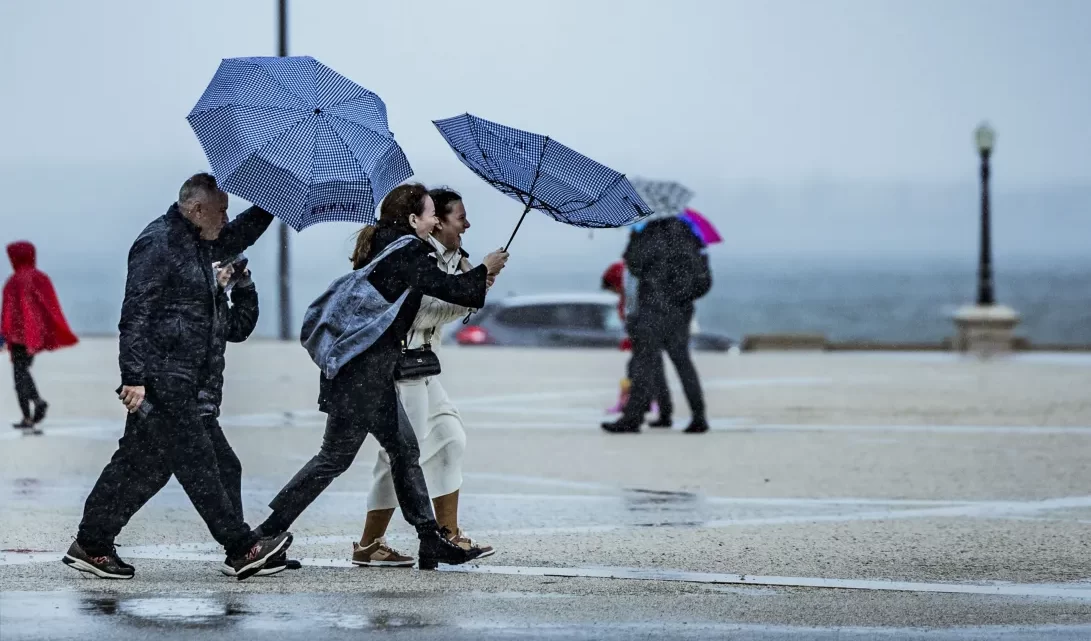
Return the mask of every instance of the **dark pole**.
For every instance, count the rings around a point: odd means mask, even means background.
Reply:
[[[289,341],[291,333],[291,306],[290,283],[289,241],[288,226],[280,220],[278,231],[279,243],[278,260],[279,292],[279,339]],[[287,0],[278,0],[278,56],[283,57],[287,56]]]
[[[981,220],[980,253],[978,276],[978,289],[977,304],[984,306],[995,304],[991,252],[991,237],[989,195],[989,178],[990,172],[989,161],[991,150],[987,149],[980,149],[981,163]]]

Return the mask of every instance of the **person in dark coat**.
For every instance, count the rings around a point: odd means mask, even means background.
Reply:
[[[36,265],[36,248],[29,241],[18,241],[7,245],[7,252],[14,271],[3,287],[2,309],[0,313],[0,337],[10,352],[16,394],[23,418],[12,427],[42,433],[35,426],[45,418],[48,405],[41,397],[30,372],[34,358],[38,353],[75,345],[79,341],[67,323],[51,280]]]
[[[217,285],[212,266],[214,258],[238,254],[258,240],[273,219],[270,213],[253,206],[229,223],[226,214],[228,198],[210,174],[196,174],[182,185],[177,202],[142,231],[129,251],[127,280],[119,325],[119,361],[122,385],[118,395],[129,411],[124,433],[112,458],[87,497],[76,540],[61,560],[72,568],[104,578],[127,579],[134,575],[134,568],[119,558],[113,541],[135,513],[175,475],[214,537],[224,548],[239,581],[251,576],[291,544],[291,534],[262,538],[241,519],[220,479],[215,449],[199,410],[199,393],[209,377],[218,312]]]
[[[244,520],[242,497],[242,467],[241,462],[228,441],[218,420],[222,398],[227,342],[240,343],[248,339],[256,327],[259,315],[258,295],[249,270],[244,268],[236,277],[234,264],[214,263],[218,286],[216,298],[216,321],[213,333],[208,376],[204,385],[198,394],[198,411],[205,425],[214,448],[221,481],[238,518]],[[270,576],[287,569],[298,569],[300,562],[288,559],[282,551],[257,572],[257,576]],[[228,576],[235,576],[236,572],[227,558],[221,567],[221,572]]]
[[[352,260],[355,269],[370,268],[366,280],[380,301],[369,301],[368,309],[380,309],[395,316],[371,344],[363,347],[337,368],[331,379],[324,368],[320,378],[319,409],[328,415],[321,449],[268,504],[273,511],[259,529],[266,535],[284,532],[321,493],[352,464],[367,435],[372,433],[389,456],[395,492],[405,520],[416,528],[420,542],[418,560],[421,569],[434,569],[438,563],[461,564],[480,555],[480,548],[465,549],[450,541],[451,532],[439,529],[419,461],[419,445],[397,396],[394,370],[424,295],[474,309],[484,305],[488,281],[500,271],[508,258],[506,252],[498,251],[487,255],[480,266],[454,276],[438,269],[433,246],[426,241],[437,222],[433,201],[422,184],[405,184],[394,189],[382,202],[379,222],[360,231]],[[376,314],[376,318],[359,318],[339,309],[327,310],[332,318],[362,326],[373,326],[385,313]],[[376,257],[395,242],[404,244],[373,264]],[[308,346],[309,319],[304,319],[303,343]],[[345,334],[359,335],[355,328]]]
[[[666,351],[678,374],[693,417],[686,433],[701,433],[708,430],[705,404],[699,378],[689,353],[690,326],[695,312],[694,301],[706,293],[711,284],[707,260],[702,244],[685,222],[673,215],[649,221],[640,232],[633,232],[624,254],[625,264],[637,281],[637,307],[627,320],[627,330],[632,342],[632,388],[622,416],[615,422],[601,424],[607,432],[638,432],[643,421],[643,415],[657,389],[656,368],[662,352]]]

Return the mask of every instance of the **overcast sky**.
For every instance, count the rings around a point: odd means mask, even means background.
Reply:
[[[1091,36],[1091,2],[1084,0],[556,0],[532,2],[511,0],[294,0],[290,9],[290,53],[311,55],[383,97],[397,138],[421,180],[462,189],[475,226],[466,242],[478,254],[505,241],[520,208],[483,185],[457,161],[429,121],[465,112],[547,134],[626,174],[679,179],[698,192],[694,204],[730,233],[726,251],[766,253],[812,249],[907,253],[976,248],[976,160],[971,131],[984,118],[998,129],[994,169],[999,251],[1084,253],[1091,245]],[[4,188],[2,241],[25,237],[37,241],[52,261],[118,270],[138,229],[169,206],[182,179],[208,165],[185,119],[223,57],[275,54],[275,0],[38,1],[0,3],[3,99],[0,103],[0,186]],[[533,214],[512,248],[525,264],[617,256],[624,233],[571,230]],[[343,270],[351,225],[323,225],[292,236],[297,269]],[[256,265],[272,266],[272,233],[254,251]]]

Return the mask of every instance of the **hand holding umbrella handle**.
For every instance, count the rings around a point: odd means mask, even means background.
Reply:
[[[490,253],[484,257],[482,264],[486,266],[489,276],[495,277],[504,268],[509,257],[508,252],[504,249],[499,249]]]
[[[486,266],[487,270],[487,287],[490,287],[495,280],[496,275],[504,268],[508,259],[509,255],[505,249],[501,248],[486,255],[482,261],[482,265]],[[475,310],[471,310],[462,321],[464,325],[469,323],[470,318]]]

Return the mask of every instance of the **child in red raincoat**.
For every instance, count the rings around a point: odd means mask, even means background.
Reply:
[[[36,268],[36,251],[34,245],[24,240],[8,244],[7,250],[14,272],[4,285],[0,321],[0,332],[10,352],[16,392],[23,416],[20,422],[13,424],[15,428],[32,429],[45,418],[48,405],[40,396],[29,370],[35,354],[77,344],[78,340],[71,330],[64,316],[52,283],[47,275]]]

